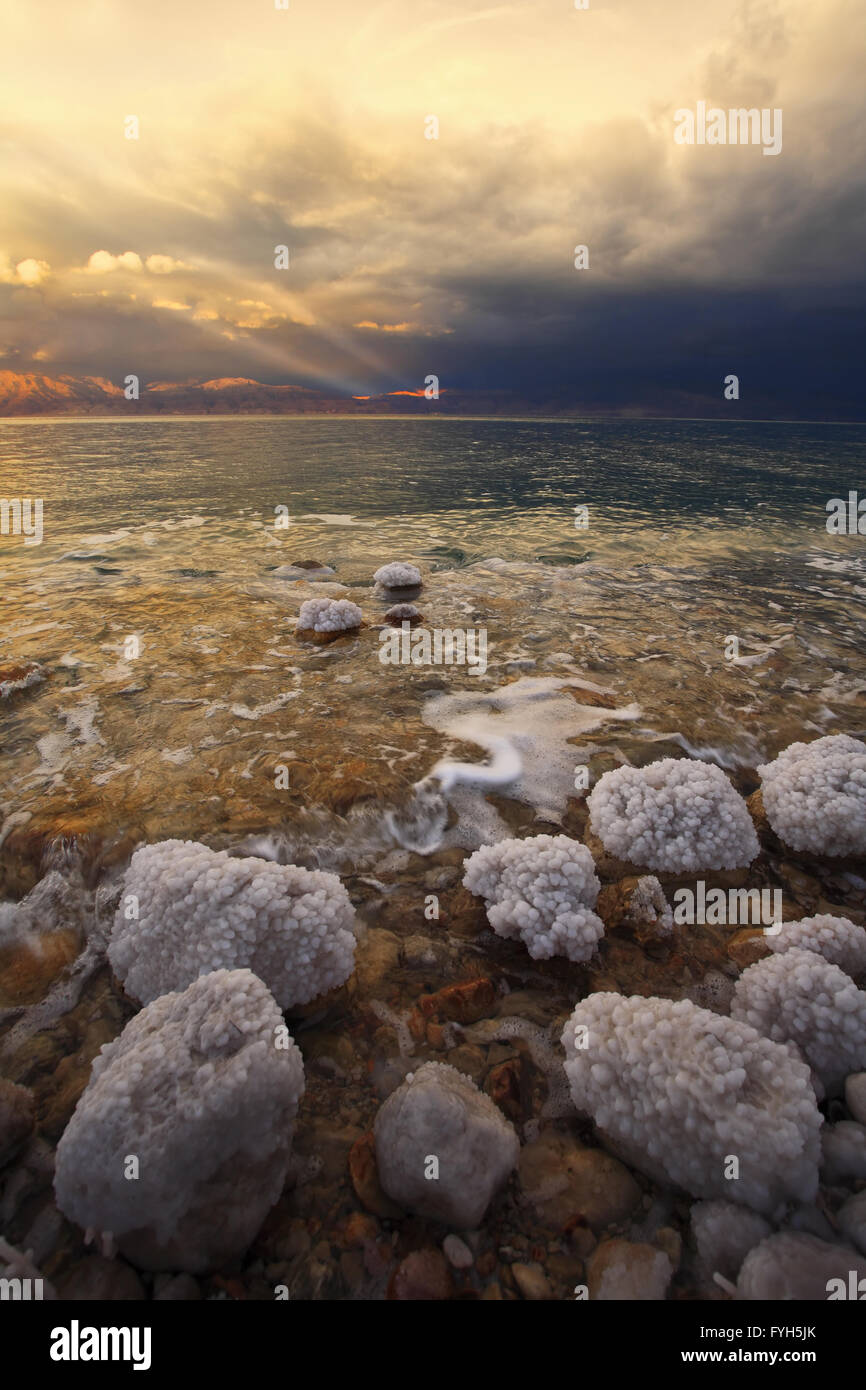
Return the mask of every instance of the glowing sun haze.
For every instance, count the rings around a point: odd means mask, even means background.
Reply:
[[[655,381],[700,396],[699,356],[716,390],[719,371],[762,370],[761,388],[783,408],[800,393],[793,375],[834,359],[833,388],[843,414],[859,354],[853,316],[863,305],[866,8],[860,0],[718,0],[593,0],[584,12],[565,0],[500,5],[448,0],[357,5],[357,0],[290,0],[286,11],[265,0],[156,0],[140,6],[118,0],[3,0],[0,110],[3,180],[0,222],[0,371],[170,381],[247,377],[355,393],[417,388],[434,371],[445,385],[621,404],[644,397]],[[723,107],[782,108],[784,151],[772,160],[755,148],[682,147],[673,141],[674,111],[703,101]],[[590,247],[590,270],[574,270],[575,245]],[[274,247],[289,246],[290,269],[274,269]],[[436,115],[440,138],[425,139],[425,120]],[[123,135],[129,116],[139,119],[139,139]]]

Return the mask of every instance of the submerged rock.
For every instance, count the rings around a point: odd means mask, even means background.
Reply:
[[[649,1244],[632,1242],[618,1238],[602,1242],[594,1252],[588,1265],[587,1278],[590,1299],[601,1301],[619,1300],[640,1301],[664,1301],[674,1270],[673,1264],[666,1253]]]
[[[389,1288],[389,1297],[399,1301],[440,1301],[449,1299],[453,1291],[453,1280],[447,1263],[441,1252],[433,1248],[426,1248],[411,1253],[405,1257],[396,1270]]]
[[[597,1232],[627,1219],[640,1200],[641,1190],[626,1167],[615,1158],[599,1149],[586,1148],[569,1136],[547,1131],[537,1140],[524,1146],[520,1154],[519,1171],[522,1191],[535,1208],[540,1219],[545,1224],[561,1231],[578,1217]]]

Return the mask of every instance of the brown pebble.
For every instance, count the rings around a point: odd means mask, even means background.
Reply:
[[[549,1282],[540,1264],[534,1263],[527,1264],[515,1263],[511,1267],[511,1273],[523,1297],[529,1301],[543,1301],[552,1299],[553,1295]]]
[[[403,1301],[439,1301],[451,1299],[454,1289],[452,1277],[446,1260],[439,1250],[431,1247],[410,1253],[403,1259],[392,1277],[388,1292],[388,1298]]]

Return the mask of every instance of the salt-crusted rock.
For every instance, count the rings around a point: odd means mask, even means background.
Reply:
[[[465,861],[464,887],[486,900],[488,921],[496,933],[505,938],[522,940],[533,959],[546,959],[558,954],[576,962],[590,959],[605,928],[600,918],[592,911],[600,886],[589,850],[566,835],[542,835],[526,839],[509,839],[479,849]]]
[[[384,615],[384,620],[393,626],[398,626],[404,622],[417,623],[421,617],[420,610],[412,602],[393,605]]]
[[[416,588],[421,584],[421,574],[417,567],[409,563],[401,562],[392,562],[377,569],[373,576],[374,582],[386,589]]]
[[[497,1190],[504,1184],[518,1159],[519,1144],[515,1130],[493,1103],[466,1076],[447,1065],[426,1062],[417,1072],[409,1074],[403,1084],[385,1101],[376,1118],[374,1129],[377,1166],[382,1189],[393,1201],[417,1214],[449,1224],[458,1230],[477,1227]],[[438,1164],[438,1177],[429,1176]]]
[[[588,799],[592,831],[600,837],[606,851],[626,861],[660,871],[683,872],[716,869],[734,869],[752,862],[760,848],[746,805],[719,767],[696,760],[667,758],[641,768],[624,766],[603,774]]]
[[[301,605],[298,621],[299,630],[310,630],[320,633],[351,631],[359,627],[363,620],[362,611],[357,605],[346,599],[332,599],[324,597],[318,597],[307,600]]]
[[[846,1078],[844,1092],[845,1102],[853,1120],[866,1126],[866,1070],[857,1073],[853,1073]]]
[[[866,1261],[847,1246],[831,1244],[806,1233],[783,1231],[767,1238],[745,1257],[737,1282],[737,1294],[740,1299],[750,1301],[826,1301],[833,1291],[830,1281],[842,1280],[847,1288],[852,1270],[858,1280],[866,1275]]]
[[[763,940],[772,952],[781,954],[793,948],[813,951],[854,978],[866,971],[866,929],[843,917],[822,914],[813,917],[783,923],[778,934],[766,934]]]
[[[829,1094],[840,1091],[846,1075],[866,1063],[866,996],[841,969],[813,952],[791,948],[782,954],[763,959],[743,972],[736,984],[731,1005],[731,1017],[746,1023],[777,1043],[793,1043],[815,1071]]]
[[[789,746],[772,762],[759,767],[763,804],[772,829],[791,849],[829,856],[866,855],[866,744],[846,735],[829,735],[807,743],[798,742]]]
[[[0,1169],[12,1159],[29,1139],[34,1129],[35,1119],[34,1099],[31,1091],[0,1076]]]
[[[835,1183],[853,1178],[866,1179],[866,1126],[850,1121],[843,1120],[824,1128],[822,1136],[821,1178],[824,1183]]]
[[[207,971],[248,967],[266,983],[283,1009],[305,1003],[344,983],[354,970],[354,908],[337,875],[253,858],[235,858],[192,841],[170,840],[137,849],[128,868],[108,950],[109,961],[129,994],[144,1004],[171,990],[181,990]]]
[[[600,1301],[622,1300],[633,1301],[660,1301],[665,1299],[674,1268],[668,1255],[652,1245],[615,1238],[601,1243],[594,1252],[588,1266],[587,1280],[590,1299]]]
[[[593,994],[579,1003],[563,1033],[565,1068],[577,1110],[592,1116],[608,1143],[625,1161],[662,1184],[674,1183],[696,1197],[719,1197],[751,1206],[770,1215],[787,1199],[813,1200],[817,1189],[820,1117],[807,1068],[790,1050],[763,1037],[746,1024],[706,1011],[687,1000],[629,997],[607,992]],[[731,1177],[733,1157],[738,1160],[738,1178]]]
[[[619,928],[629,929],[640,943],[662,940],[673,933],[673,913],[658,879],[650,874],[637,877],[629,877],[601,888],[596,907],[608,930]]]
[[[716,1200],[695,1203],[691,1208],[690,1219],[699,1259],[706,1275],[711,1276],[717,1272],[730,1280],[735,1280],[743,1261],[750,1250],[772,1233],[772,1226],[758,1213],[729,1201]]]
[[[293,1122],[304,1087],[302,1056],[285,1030],[279,1008],[262,982],[249,971],[218,971],[194,982],[184,993],[163,995],[131,1020],[117,1040],[105,1046],[95,1060],[90,1081],[56,1150],[55,1194],[60,1211],[83,1228],[112,1234],[123,1254],[141,1268],[201,1272],[244,1252],[282,1191],[289,1162]],[[137,1177],[130,1176],[130,1161],[137,1160]]]

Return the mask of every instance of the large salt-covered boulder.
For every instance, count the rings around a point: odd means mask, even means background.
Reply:
[[[829,856],[866,856],[866,744],[846,735],[829,735],[807,743],[798,742],[789,746],[772,762],[759,767],[763,805],[772,829],[791,849]]]
[[[464,887],[486,900],[488,922],[500,937],[522,940],[533,959],[547,959],[558,954],[576,962],[591,958],[605,926],[593,910],[600,888],[590,850],[565,835],[542,835],[526,839],[508,839],[479,849],[465,861]]]
[[[781,954],[769,956],[746,969],[737,981],[731,1005],[731,1017],[743,1021],[778,1043],[793,1043],[815,1071],[829,1094],[841,1091],[846,1075],[866,1064],[866,996],[842,970],[814,952],[793,948]]]
[[[344,983],[354,970],[354,908],[337,875],[251,858],[234,858],[195,842],[171,840],[137,849],[127,871],[108,950],[110,964],[130,995],[145,1004],[170,990],[180,990],[208,971],[248,967],[266,983],[283,1010],[302,1004]]]
[[[576,1109],[593,1117],[606,1142],[620,1157],[661,1184],[674,1184],[696,1197],[721,1198],[750,1206],[770,1216],[788,1199],[812,1201],[818,1188],[819,1131],[822,1123],[807,1067],[792,1051],[762,1036],[748,1025],[708,1011],[687,1000],[674,1001],[596,992],[579,1003],[564,1030],[565,1068]]]
[[[593,830],[609,853],[634,864],[669,873],[732,869],[748,865],[761,849],[747,807],[720,768],[698,760],[665,758],[642,768],[624,766],[603,774],[587,800]]]
[[[497,1190],[504,1184],[517,1162],[520,1145],[515,1131],[497,1106],[462,1073],[444,1064],[426,1063],[404,1081],[383,1104],[375,1120],[374,1131],[378,1174],[383,1191],[402,1207],[461,1230],[477,1227]]]
[[[304,1087],[302,1056],[286,1031],[278,1006],[264,984],[248,970],[212,972],[182,992],[163,995],[133,1018],[115,1041],[104,1046],[94,1062],[90,1080],[57,1147],[55,1189],[59,1210],[81,1227],[112,1235],[123,1254],[141,1268],[202,1272],[244,1252],[282,1191],[289,1163],[294,1118]]]
[[[813,951],[854,978],[866,972],[866,930],[846,918],[825,914],[812,917],[782,923],[778,932],[765,934],[765,943],[774,953],[782,954],[793,948]]]
[[[853,1297],[860,1297],[856,1290],[858,1282],[866,1277],[866,1260],[848,1247],[829,1243],[808,1233],[782,1231],[765,1239],[745,1257],[737,1283],[737,1296],[745,1301],[823,1301]]]

